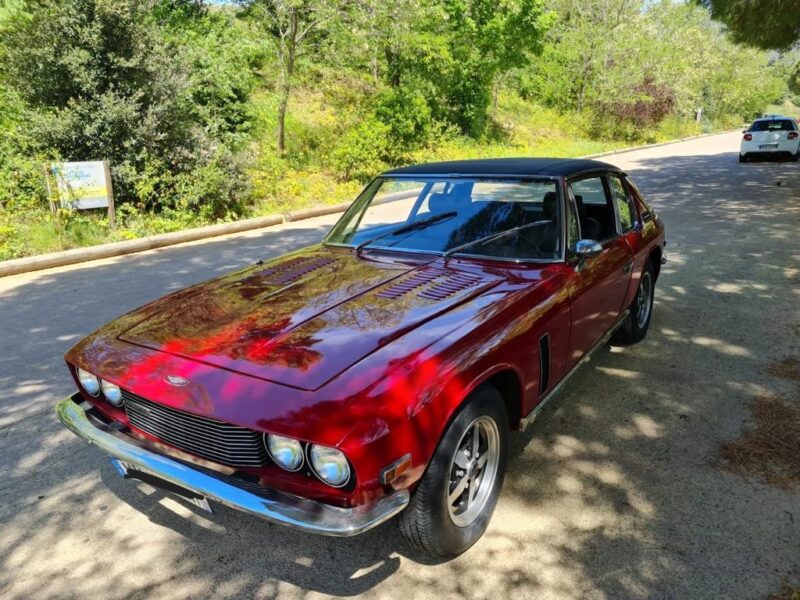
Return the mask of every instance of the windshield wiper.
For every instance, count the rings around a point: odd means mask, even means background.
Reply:
[[[550,223],[550,221],[545,220],[543,221],[537,221],[519,226],[508,230],[492,234],[463,244],[450,249],[443,254],[443,258],[448,258],[452,255],[474,245],[495,241],[514,235],[524,229],[537,225],[546,223]]]
[[[431,225],[457,216],[457,211],[450,211],[432,216],[398,227],[400,228],[390,230],[365,241],[354,248],[357,255],[363,248],[389,235],[399,235],[407,232],[425,228]]]

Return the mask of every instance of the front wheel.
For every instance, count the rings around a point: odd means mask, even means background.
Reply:
[[[500,494],[506,466],[509,427],[508,418],[501,395],[493,386],[485,385],[480,387],[468,397],[445,433],[409,505],[398,518],[399,530],[411,545],[431,555],[444,558],[457,556],[477,542],[486,530]]]
[[[634,300],[629,308],[629,315],[615,335],[614,341],[624,345],[634,344],[640,341],[646,336],[652,315],[655,282],[655,278],[652,263],[648,261],[641,275],[638,289]]]

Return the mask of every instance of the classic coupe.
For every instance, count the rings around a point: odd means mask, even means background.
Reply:
[[[613,336],[623,345],[643,339],[652,316],[654,288],[664,257],[664,226],[630,178],[614,166],[598,161],[520,158],[436,163],[389,170],[370,182],[321,243],[170,294],[108,323],[65,354],[78,391],[58,404],[57,415],[70,430],[107,453],[118,473],[178,495],[209,511],[215,502],[303,531],[335,536],[354,536],[395,517],[405,538],[422,552],[447,558],[462,553],[483,535],[498,500],[506,468],[509,432],[526,428],[583,362]]]

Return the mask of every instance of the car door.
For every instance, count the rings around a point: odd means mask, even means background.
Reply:
[[[574,204],[577,211],[581,238],[586,239],[586,233],[599,234],[602,251],[592,258],[569,257],[573,266],[570,286],[572,323],[570,339],[571,362],[576,361],[594,346],[597,341],[612,327],[620,315],[627,293],[633,265],[633,251],[621,231],[618,213],[612,199],[609,181],[604,173],[596,173],[567,181],[568,200]]]

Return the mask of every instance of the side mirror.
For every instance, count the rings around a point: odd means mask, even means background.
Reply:
[[[746,130],[742,130],[742,132],[743,134],[748,133],[748,129],[744,129]]]
[[[602,245],[597,241],[588,239],[582,239],[575,243],[574,250],[575,254],[583,258],[591,258],[600,254],[603,249]]]

